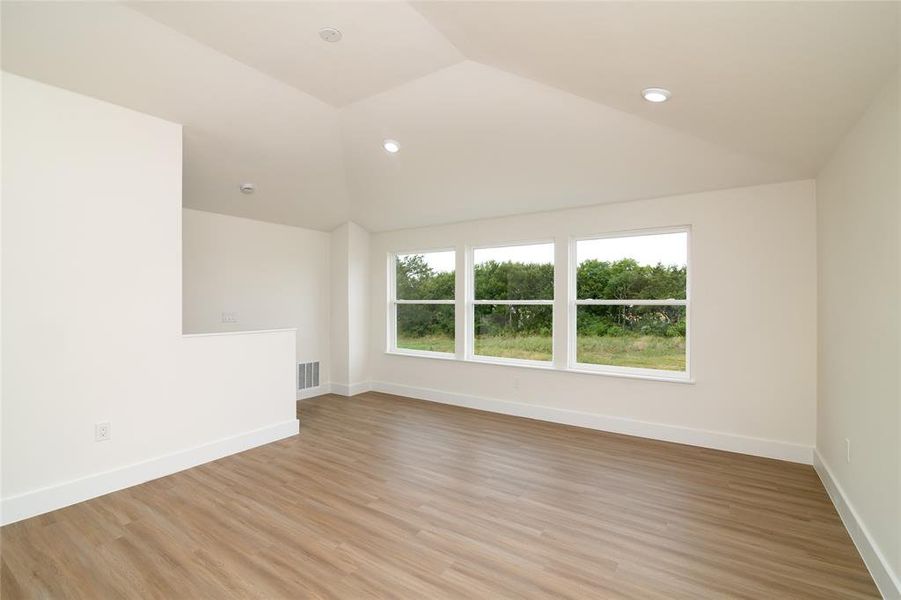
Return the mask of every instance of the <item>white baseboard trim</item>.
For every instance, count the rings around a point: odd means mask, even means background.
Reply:
[[[361,382],[352,384],[330,383],[332,393],[344,396],[352,396],[372,390],[372,384],[369,382]]]
[[[504,414],[629,435],[794,462],[812,465],[813,447],[773,440],[643,421],[510,401],[486,398],[385,382],[371,382],[371,390],[424,400]]]
[[[303,390],[298,390],[296,397],[297,400],[304,400],[332,393],[331,383],[323,383],[316,387]]]
[[[364,382],[352,384],[330,383],[324,383],[317,387],[304,390],[297,391],[297,400],[304,400],[328,394],[335,394],[345,396],[352,396],[372,390],[370,382]]]
[[[123,467],[2,499],[0,503],[0,524],[5,525],[136,485],[253,448],[299,434],[299,420],[292,419],[191,448]]]
[[[894,572],[889,562],[876,543],[833,473],[823,459],[818,450],[814,450],[814,467],[822,482],[840,517],[884,599],[896,600],[901,599],[901,577]]]

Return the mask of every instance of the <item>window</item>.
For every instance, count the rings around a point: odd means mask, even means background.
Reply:
[[[473,356],[522,361],[552,361],[553,354],[554,245],[549,243],[474,249],[473,254],[472,290],[473,294],[469,348]]]
[[[688,295],[687,272],[688,230],[664,232],[579,240],[575,242],[575,290],[570,360],[576,367],[612,371],[626,371],[635,373],[666,372],[672,375],[687,374],[687,343]]]
[[[467,297],[456,300],[456,254],[454,250],[389,254],[388,351],[416,355],[637,377],[690,382],[690,292],[688,266],[690,231],[688,226],[661,230],[620,233],[572,240],[567,259],[556,251],[553,241],[467,248],[465,280],[459,282]],[[555,267],[566,270],[565,284],[555,300]],[[555,307],[557,316],[566,314],[567,327],[554,333]]]
[[[454,354],[455,347],[455,251],[439,251],[408,254],[398,254],[393,257],[394,265],[393,293],[391,306],[394,337],[391,349],[421,353],[437,353]]]

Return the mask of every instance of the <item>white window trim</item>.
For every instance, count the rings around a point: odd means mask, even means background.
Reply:
[[[554,322],[552,308],[552,357],[547,361],[488,356],[475,353],[474,329],[475,329],[474,319],[475,305],[501,305],[518,306],[543,305],[554,306],[557,299],[527,300],[475,300],[474,271],[475,264],[474,257],[476,250],[522,246],[549,245],[555,250],[555,240],[552,238],[539,240],[521,240],[466,247],[466,283],[465,287],[466,299],[465,303],[466,319],[464,360],[476,363],[528,367],[554,370],[554,359],[557,353],[553,333]],[[557,268],[556,261],[552,258],[555,273]],[[555,299],[557,289],[554,289]],[[553,258],[556,253],[552,251]]]
[[[692,254],[692,232],[690,224],[668,227],[618,231],[568,238],[565,277],[565,295],[560,294],[559,287],[556,283],[560,266],[556,244],[565,244],[565,240],[550,239],[504,242],[493,244],[420,250],[399,250],[388,253],[387,336],[386,353],[393,355],[501,366],[674,383],[693,384],[691,365],[692,314],[691,291]],[[644,300],[576,300],[576,243],[584,240],[664,234],[667,233],[687,233],[686,299]],[[682,371],[577,363],[576,346],[576,306],[581,305],[686,305],[686,370]],[[553,329],[557,327],[557,309],[559,303],[565,303],[566,323],[566,353],[562,358],[558,352],[558,335],[552,333],[552,360],[540,361],[474,355],[474,306],[482,304],[509,305],[554,305]],[[555,244],[554,258],[555,276],[555,300],[474,300],[474,251],[480,249],[542,244]],[[463,332],[455,332],[455,353],[448,353],[405,349],[396,347],[396,307],[401,304],[454,304],[457,316],[462,310]],[[455,278],[455,300],[397,300],[395,258],[400,255],[451,251],[456,253]],[[456,328],[460,326],[460,318],[455,318]],[[565,362],[557,363],[558,357]]]
[[[457,352],[441,352],[401,348],[397,347],[397,305],[457,305],[455,284],[455,299],[429,300],[406,300],[397,298],[396,277],[396,257],[414,254],[425,254],[443,252],[454,252],[456,257],[456,248],[441,248],[427,250],[397,251],[388,253],[387,260],[388,284],[387,321],[388,325],[387,346],[386,353],[393,354],[449,360],[454,360]],[[455,265],[455,280],[457,275]]]
[[[567,302],[567,328],[568,362],[566,370],[575,372],[592,373],[666,381],[693,382],[691,371],[691,265],[692,232],[690,224],[673,227],[612,232],[588,236],[572,237],[569,241],[569,252]],[[577,247],[578,242],[591,240],[658,235],[670,233],[686,233],[686,299],[645,300],[635,299],[620,300],[604,299],[576,299],[578,266]],[[577,349],[577,307],[592,305],[629,306],[686,306],[686,367],[684,371],[603,365],[578,362]]]
[[[510,305],[514,306],[519,305],[548,305],[553,306],[556,302],[553,300],[473,300],[472,305]]]

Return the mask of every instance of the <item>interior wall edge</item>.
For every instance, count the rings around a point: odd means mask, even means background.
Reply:
[[[299,434],[299,420],[291,419],[194,447],[157,457],[138,463],[35,490],[0,500],[0,525],[6,525],[143,483],[295,435]]]
[[[347,384],[343,383],[330,383],[331,393],[343,396],[352,396],[374,390],[372,382],[360,382]]]
[[[813,447],[784,441],[752,437],[729,433],[690,428],[559,408],[482,397],[374,380],[369,387],[373,391],[497,413],[609,432],[732,452],[811,465],[813,461]]]
[[[888,560],[875,541],[850,500],[818,450],[814,448],[813,457],[813,465],[844,525],[883,597],[889,600],[901,599],[901,576],[893,571]]]
[[[297,391],[296,399],[299,401],[310,399],[332,393],[331,384],[323,381],[319,386]]]

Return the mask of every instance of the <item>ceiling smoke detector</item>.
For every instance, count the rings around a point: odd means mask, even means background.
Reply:
[[[386,151],[393,154],[398,152],[400,148],[400,144],[395,140],[391,139],[387,139],[383,141],[383,146]]]
[[[335,43],[340,41],[343,36],[340,30],[332,27],[324,27],[319,30],[319,35],[321,39],[327,42],[331,43]]]
[[[239,187],[240,191],[245,194],[253,194],[256,188],[255,184],[251,183],[242,183]]]

